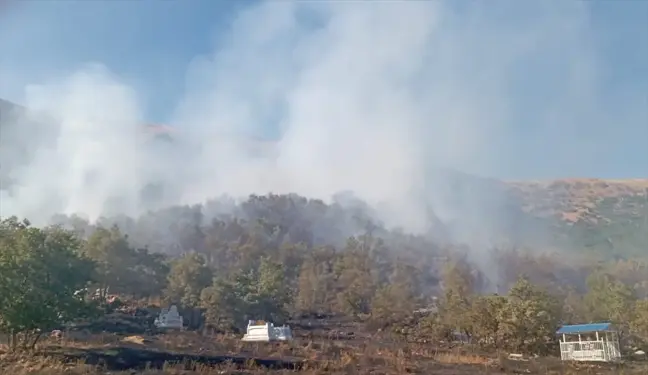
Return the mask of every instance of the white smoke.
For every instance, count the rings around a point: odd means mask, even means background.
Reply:
[[[429,203],[443,219],[456,219],[456,209],[447,200],[439,177],[431,172],[435,166],[482,174],[504,173],[522,157],[512,130],[520,113],[513,89],[521,73],[539,75],[544,71],[524,69],[532,61],[552,61],[559,71],[546,72],[551,78],[562,77],[543,105],[552,123],[537,121],[535,132],[548,147],[562,148],[547,137],[558,125],[577,133],[574,123],[565,120],[596,117],[596,66],[588,40],[587,12],[577,2],[533,2],[509,22],[502,18],[506,11],[521,10],[512,5],[471,3],[469,10],[440,1],[394,2],[266,2],[243,9],[213,55],[196,57],[187,70],[187,90],[170,122],[177,129],[175,144],[153,146],[143,140],[142,125],[146,120],[136,90],[100,62],[93,62],[79,71],[33,84],[25,88],[23,105],[49,118],[50,131],[34,132],[20,126],[8,127],[4,135],[25,141],[32,160],[11,174],[18,186],[2,195],[1,212],[43,221],[55,213],[82,213],[93,219],[107,213],[137,214],[148,207],[141,194],[150,184],[162,183],[166,193],[159,198],[164,204],[197,203],[224,193],[239,197],[254,194],[295,192],[310,197],[328,199],[338,191],[352,191],[359,197],[381,209],[383,220],[416,231],[425,228]],[[251,141],[264,136],[272,128],[272,142]],[[498,212],[480,212],[496,222]],[[570,112],[569,103],[575,103],[576,113]],[[483,192],[482,201],[494,199]],[[469,224],[466,233],[476,228]]]

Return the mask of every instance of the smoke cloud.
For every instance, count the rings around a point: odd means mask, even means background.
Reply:
[[[7,177],[14,183],[2,191],[1,215],[15,214],[42,223],[56,213],[81,213],[92,220],[112,212],[136,215],[153,207],[198,203],[223,194],[238,197],[256,194],[293,192],[327,200],[340,191],[350,191],[376,208],[384,222],[416,232],[426,229],[431,208],[444,222],[463,221],[462,232],[476,237],[484,220],[502,222],[506,213],[489,210],[498,195],[481,189],[457,192],[443,171],[456,170],[484,176],[520,175],[532,158],[572,156],[563,162],[567,174],[592,159],[592,139],[581,139],[586,121],[590,136],[605,134],[605,120],[629,111],[625,107],[601,117],[598,61],[584,3],[575,2],[471,3],[424,1],[414,2],[265,2],[242,9],[211,55],[196,57],[187,69],[185,94],[172,111],[173,141],[154,140],[141,128],[146,121],[142,96],[126,78],[112,74],[110,67],[95,61],[70,74],[55,74],[24,88],[22,102],[31,114],[15,115],[1,132],[11,152],[25,155]],[[519,125],[530,102],[538,116],[524,126]],[[529,75],[546,75],[541,84],[526,88]],[[525,90],[537,92],[535,100],[518,100]],[[631,111],[640,122],[647,117],[635,107]],[[465,211],[474,213],[475,218],[466,218]],[[542,153],[551,148],[555,156]]]

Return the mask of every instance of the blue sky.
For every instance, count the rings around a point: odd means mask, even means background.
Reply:
[[[530,2],[492,1],[486,6],[474,1],[445,2],[443,11],[430,10],[430,23],[437,25],[433,32],[421,26],[421,33],[430,33],[437,47],[405,61],[428,59],[435,68],[411,67],[421,73],[412,77],[407,90],[424,92],[416,108],[439,108],[428,114],[431,122],[440,113],[438,121],[464,123],[431,135],[449,140],[442,145],[430,140],[431,147],[445,150],[436,156],[453,161],[452,165],[472,172],[508,178],[542,178],[580,176],[619,178],[648,177],[648,0],[568,2],[552,1]],[[75,72],[90,62],[98,62],[137,93],[146,119],[153,122],[175,122],[188,116],[179,115],[178,105],[207,90],[212,98],[241,97],[230,105],[246,102],[249,95],[259,95],[243,78],[267,80],[263,72],[280,82],[267,83],[277,98],[260,100],[264,106],[283,108],[295,118],[311,104],[285,104],[287,96],[299,93],[294,76],[304,79],[310,63],[295,59],[291,37],[307,34],[325,47],[331,38],[310,32],[332,11],[307,8],[291,11],[297,25],[283,31],[280,12],[251,1],[57,1],[10,2],[0,10],[0,97],[26,102],[24,88]],[[375,36],[361,36],[369,41],[385,29],[383,39],[395,38],[402,45],[400,31],[413,26],[403,16],[398,21],[367,21],[365,30],[330,26],[331,35],[342,33],[351,40],[364,31]],[[256,125],[238,124],[264,134],[276,133],[281,126],[272,123],[283,114],[263,109],[265,118],[254,118]],[[254,35],[265,32],[266,27],[276,40],[255,43]],[[456,136],[476,134],[472,144],[457,143]],[[401,122],[413,112],[400,108],[388,113],[399,113]],[[218,73],[203,80],[211,62]],[[401,61],[386,55],[388,67]],[[356,9],[373,7],[368,3],[356,2]],[[497,153],[497,158],[482,162],[483,156]],[[324,60],[330,56],[316,50],[313,54]],[[272,43],[286,53],[277,56]],[[410,35],[408,41],[417,37],[416,30],[409,30]],[[482,152],[457,152],[465,147]],[[343,69],[334,77],[345,81]],[[256,8],[247,18],[240,16]],[[230,63],[218,62],[230,56]],[[444,114],[450,105],[454,112]],[[437,82],[440,92],[433,91]]]
[[[210,53],[218,42],[219,31],[226,29],[237,8],[253,2],[249,1],[194,1],[190,3],[179,1],[43,1],[15,2],[6,8],[0,24],[0,46],[12,54],[1,54],[0,60],[8,65],[19,64],[27,67],[27,71],[35,73],[35,77],[23,77],[24,83],[34,82],[57,73],[73,70],[90,61],[100,61],[142,91],[148,100],[148,113],[153,121],[166,121],[170,115],[170,109],[184,89],[185,72],[192,59],[198,55]]]

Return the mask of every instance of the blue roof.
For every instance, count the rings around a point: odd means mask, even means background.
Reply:
[[[560,334],[569,334],[588,333],[595,332],[608,331],[612,330],[612,324],[608,322],[606,323],[593,323],[589,324],[569,325],[564,325],[555,333]]]

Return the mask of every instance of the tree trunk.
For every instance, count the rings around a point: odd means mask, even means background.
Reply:
[[[42,335],[42,332],[38,332],[35,336],[33,340],[30,345],[29,349],[32,350],[34,350],[38,341]]]
[[[17,346],[17,334],[14,329],[12,329],[10,335],[10,350],[14,352]]]
[[[21,343],[20,348],[23,350],[29,349],[28,348],[31,336],[31,334],[27,332],[24,332],[22,335]]]

